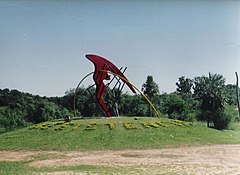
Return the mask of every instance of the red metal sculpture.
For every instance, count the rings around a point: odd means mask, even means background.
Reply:
[[[109,80],[111,79],[107,71],[109,71],[122,77],[126,80],[128,81],[125,82],[134,94],[136,92],[133,86],[130,84],[127,79],[119,69],[112,63],[106,59],[102,57],[95,55],[89,54],[91,55],[86,55],[87,60],[88,59],[94,64],[95,68],[93,78],[96,85],[96,96],[97,100],[101,107],[108,117],[111,117],[111,114],[107,106],[102,98],[102,95],[108,92],[106,86],[103,81],[105,80]]]

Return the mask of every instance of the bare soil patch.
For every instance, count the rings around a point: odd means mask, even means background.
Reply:
[[[38,167],[50,167],[65,166],[88,165],[108,166],[115,167],[120,167],[133,170],[134,171],[128,174],[138,174],[161,174],[165,173],[182,174],[180,175],[186,174],[203,175],[201,174],[213,175],[217,174],[222,175],[228,174],[229,175],[240,175],[240,145],[209,145],[205,146],[183,147],[175,148],[153,149],[134,150],[100,151],[83,152],[75,151],[57,152],[59,151],[34,151],[0,151],[0,161],[17,161],[31,159],[33,155],[44,154],[51,154],[62,155],[39,160],[34,160],[29,163],[29,166]],[[65,172],[65,174],[70,174],[74,172]],[[83,175],[84,173],[78,173]]]

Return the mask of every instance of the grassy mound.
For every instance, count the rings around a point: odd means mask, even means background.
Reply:
[[[161,118],[154,118],[140,117],[136,118],[132,117],[120,117],[118,118],[90,119],[74,120],[68,123],[61,121],[46,122],[26,128],[6,133],[0,135],[0,149],[4,149],[19,150],[21,149],[28,150],[94,150],[136,148],[153,148],[172,147],[184,145],[211,144],[229,144],[240,143],[240,131],[221,131],[208,128],[206,126],[199,123],[184,122],[180,121]]]

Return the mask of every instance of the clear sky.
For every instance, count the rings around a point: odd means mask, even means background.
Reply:
[[[148,75],[152,75],[159,87],[161,92],[172,92],[176,90],[175,84],[180,76],[191,78],[197,76],[208,75],[208,72],[222,74],[226,79],[227,83],[235,84],[235,71],[240,72],[240,1],[223,0],[215,1],[208,0],[182,1],[141,0],[122,1],[106,0],[75,0],[66,1],[45,0],[41,1],[29,0],[0,0],[0,88],[17,89],[21,91],[44,96],[63,96],[65,91],[76,87],[78,83],[83,77],[94,69],[92,63],[85,58],[85,54],[92,53],[105,57],[119,67],[124,66],[128,67],[126,75],[131,82],[140,88],[145,81]],[[90,76],[83,84],[87,86],[92,83]]]

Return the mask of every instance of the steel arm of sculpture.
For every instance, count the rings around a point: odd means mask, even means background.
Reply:
[[[84,80],[89,76],[93,74],[94,74],[94,72],[90,72],[92,73],[87,74],[78,84],[74,92],[73,106],[74,110],[75,117],[77,117],[76,114],[76,93],[79,87]]]
[[[92,72],[88,74],[83,77],[78,84],[74,92],[73,105],[74,112],[74,116],[77,117],[76,110],[76,94],[78,89],[84,80],[91,75],[95,73],[93,72]],[[94,86],[93,84],[92,86]]]

